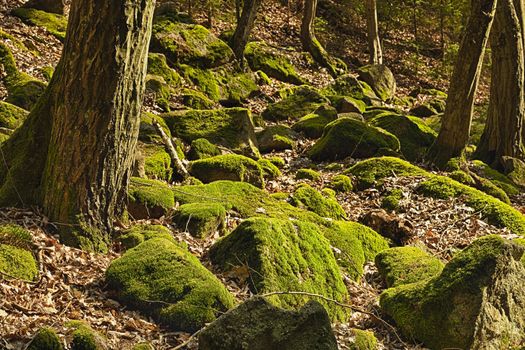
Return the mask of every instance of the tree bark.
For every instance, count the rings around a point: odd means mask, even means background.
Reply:
[[[367,6],[367,18],[368,40],[369,52],[370,56],[369,61],[370,64],[383,64],[383,59],[382,50],[379,35],[378,22],[377,11],[377,7],[376,0],[367,0],[366,4]]]
[[[474,156],[500,171],[504,171],[509,157],[518,159],[525,160],[524,128],[525,118],[525,61],[524,46],[523,0],[499,0],[491,43],[492,51],[492,72],[491,91],[488,115],[483,134]]]
[[[478,86],[485,51],[496,10],[497,0],[472,0],[470,18],[460,46],[458,57],[450,84],[445,112],[442,121],[442,125],[438,137],[427,155],[427,159],[437,166],[442,167],[452,158],[461,155],[469,139],[474,101]]]
[[[305,0],[304,5],[300,39],[304,50],[310,53],[315,61],[320,65],[328,70],[329,74],[335,78],[338,74],[337,69],[326,51],[315,37],[314,24],[317,8],[317,0]]]
[[[260,6],[262,1],[260,0],[245,0],[243,6],[242,14],[238,23],[235,31],[232,38],[232,48],[242,67],[244,64],[244,51],[249,39],[250,34],[254,26],[256,17]]]
[[[102,251],[106,249],[114,220],[124,212],[126,192],[138,134],[146,68],[154,5],[152,0],[119,0],[103,2],[92,0],[74,0],[71,7],[68,29],[62,58],[44,95],[30,114],[27,120],[1,148],[5,161],[0,167],[0,205],[39,205],[52,222],[59,226],[61,237],[65,243],[92,250]]]

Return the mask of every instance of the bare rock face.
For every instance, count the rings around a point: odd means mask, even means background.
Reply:
[[[457,255],[446,265],[441,274],[429,280],[404,285],[386,290],[381,296],[380,303],[384,311],[393,318],[405,336],[422,342],[431,349],[455,348],[460,349],[513,349],[525,343],[525,267],[520,260],[525,249],[498,236],[488,236],[477,240]]]
[[[261,297],[251,299],[225,314],[207,327],[199,336],[199,350],[266,350],[270,349],[289,350],[333,350],[337,349],[336,339],[331,329],[330,320],[326,311],[321,304],[314,301],[309,302],[298,311],[290,311],[277,308]]]

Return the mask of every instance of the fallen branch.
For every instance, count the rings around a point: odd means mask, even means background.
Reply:
[[[175,167],[177,174],[181,176],[183,179],[187,179],[189,177],[189,173],[180,159],[178,155],[175,147],[172,141],[164,131],[159,123],[155,120],[152,121],[153,125],[158,133],[161,137],[169,155]]]

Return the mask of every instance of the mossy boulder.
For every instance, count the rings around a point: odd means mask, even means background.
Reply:
[[[321,174],[315,170],[306,168],[302,168],[302,169],[297,170],[295,177],[298,180],[307,179],[305,180],[317,181],[321,180]]]
[[[321,137],[326,126],[338,118],[337,110],[330,106],[326,105],[322,105],[314,111],[314,113],[305,116],[301,118],[295,123],[292,125],[292,129],[302,133],[306,136],[310,138],[317,138]]]
[[[371,229],[358,223],[345,221],[335,221],[322,231],[330,243],[331,247],[333,247],[334,255],[340,268],[352,279],[357,280],[363,275],[363,266],[365,262],[373,261],[376,255],[389,247],[388,242],[380,235]]]
[[[206,68],[214,68],[234,60],[234,56],[233,52],[227,44],[218,38],[203,26],[189,23],[184,23],[180,21],[180,17],[167,14],[156,17],[154,22],[151,45],[153,51],[164,53],[168,59],[175,64],[187,64],[195,67]]]
[[[159,218],[165,215],[173,209],[175,205],[173,193],[170,187],[164,182],[148,179],[132,178],[129,188],[128,195],[128,213],[135,219]]]
[[[192,109],[196,109],[207,110],[212,109],[216,104],[216,102],[212,100],[206,95],[203,92],[196,89],[185,88],[181,90],[179,95],[183,105],[188,107]]]
[[[469,349],[505,349],[516,348],[525,341],[525,303],[523,291],[525,287],[525,266],[520,262],[524,249],[498,236],[488,236],[477,240],[457,255],[446,265],[441,274],[428,280],[404,285],[386,290],[380,297],[380,305],[385,312],[394,319],[398,327],[406,337],[423,342],[425,346],[434,349],[452,348]]]
[[[147,74],[146,78],[146,82],[145,84],[146,88],[146,92],[153,94],[155,104],[159,107],[164,111],[170,111],[170,105],[172,90],[166,82],[163,77],[154,75]]]
[[[281,81],[299,85],[304,84],[304,80],[298,74],[288,58],[284,55],[280,53],[275,49],[263,42],[251,42],[247,44],[244,54],[252,70],[257,71],[262,71],[267,75]]]
[[[113,261],[106,272],[106,278],[109,288],[115,291],[117,299],[128,306],[138,309],[153,317],[166,326],[174,330],[193,332],[201,328],[207,323],[212,321],[220,314],[234,306],[234,299],[218,279],[202,265],[196,257],[172,241],[160,238],[155,238],[147,241],[128,251],[121,257]]]
[[[11,14],[15,16],[20,18],[24,23],[35,26],[43,27],[51,34],[64,43],[66,33],[67,25],[67,19],[64,15],[46,12],[39,9],[19,7],[21,8],[16,8],[11,11]]]
[[[226,211],[222,205],[213,202],[205,203],[193,203],[181,205],[175,213],[174,217],[174,221],[180,230],[183,230],[188,232],[194,237],[202,239],[212,235],[216,232],[223,233],[226,227]]]
[[[241,155],[231,154],[227,155],[221,155],[209,158],[193,161],[190,165],[189,170],[190,174],[205,183],[221,180],[226,180],[246,182],[258,187],[264,187],[263,171],[258,162],[250,158]]]
[[[72,339],[70,340],[70,350],[104,350],[108,349],[107,340],[106,338],[94,330],[86,323],[82,321],[70,321],[65,325],[68,330],[68,338]]]
[[[4,43],[0,43],[0,64],[3,68],[4,75],[3,75],[2,80],[7,90],[8,95],[6,101],[6,102],[29,111],[34,105],[43,93],[46,87],[45,83],[34,78],[27,74],[18,71],[15,60],[9,48]]]
[[[278,102],[270,105],[268,107],[262,114],[263,119],[271,121],[275,121],[296,120],[315,111],[320,106],[329,102],[318,90],[308,86],[301,86],[294,89],[292,94]]]
[[[0,127],[5,128],[11,129],[15,129],[21,125],[28,113],[27,111],[19,107],[12,104],[6,102],[0,101]]]
[[[283,125],[274,125],[266,128],[262,131],[256,134],[260,152],[267,153],[274,151],[282,151],[288,149],[292,149],[295,147],[298,137],[297,133],[288,127]]]
[[[173,88],[180,86],[182,82],[182,79],[178,72],[168,66],[166,58],[163,54],[157,53],[148,53],[148,63],[147,72],[148,74],[162,77],[169,86]]]
[[[358,70],[359,79],[367,83],[374,91],[379,98],[384,101],[388,101],[394,97],[395,95],[397,84],[396,86],[396,81],[392,72],[387,66],[383,65],[374,65],[361,66]]]
[[[397,137],[400,143],[401,149],[401,153],[409,160],[420,160],[426,153],[428,149],[434,142],[437,136],[437,133],[429,127],[420,119],[416,117],[406,116],[398,114],[382,114],[369,121],[371,125],[381,128],[391,133]]]
[[[463,184],[471,186],[475,185],[475,181],[473,177],[469,174],[466,172],[462,170],[455,170],[448,174],[448,175],[451,179],[455,180]]]
[[[200,138],[201,139],[196,139],[191,142],[190,149],[188,153],[188,160],[198,160],[212,157],[217,156],[222,154],[221,150],[215,145],[206,139]]]
[[[282,175],[282,174],[278,167],[268,159],[260,159],[256,162],[258,162],[263,172],[263,178],[271,180],[276,179]]]
[[[163,118],[152,113],[146,113],[141,114],[140,120],[139,135],[139,140],[143,142],[150,143],[154,143],[163,144],[162,138],[161,138],[153,124],[154,121],[158,123],[164,131],[168,137],[171,137],[171,132],[165,122]]]
[[[393,134],[360,121],[349,118],[341,118],[325,126],[323,135],[312,147],[308,152],[309,157],[315,160],[332,160],[343,159],[350,156],[357,158],[366,158],[371,157],[379,153],[381,149],[386,149],[396,152],[400,150],[400,144],[398,139]]]
[[[347,96],[329,95],[328,97],[332,105],[336,108],[337,112],[341,114],[348,113],[355,113],[360,114],[364,113],[366,109],[366,105],[363,101]]]
[[[478,175],[489,180],[499,187],[503,190],[509,195],[515,195],[520,193],[520,188],[506,175],[498,171],[493,169],[489,166],[483,162],[478,160],[474,160],[470,169]]]
[[[335,175],[327,186],[332,189],[336,191],[336,192],[343,193],[351,192],[353,190],[353,186],[351,178],[345,175],[339,174],[340,175]]]
[[[126,249],[130,249],[140,244],[145,241],[155,238],[173,239],[171,232],[167,227],[161,225],[143,224],[134,225],[130,228],[125,230],[117,237],[117,241]]]
[[[383,179],[390,176],[402,176],[406,177],[411,176],[422,176],[428,174],[425,170],[413,165],[408,162],[395,157],[381,157],[377,158],[373,158],[361,161],[352,166],[346,173],[353,175],[357,182],[357,187],[360,189],[368,188],[376,184]]]
[[[291,205],[311,211],[322,217],[337,219],[347,218],[344,210],[336,200],[332,198],[323,196],[322,194],[312,187],[306,184],[301,184],[294,192],[290,199]]]
[[[63,350],[63,347],[59,337],[53,329],[49,328],[41,328],[36,334],[28,345],[25,349],[30,350]]]
[[[36,260],[31,250],[32,245],[31,240],[31,233],[22,227],[17,225],[8,224],[0,225],[0,271],[7,275],[8,278],[15,278],[28,281],[32,281],[38,276],[38,268]]]
[[[358,80],[355,76],[348,74],[338,77],[332,84],[325,88],[324,92],[328,95],[344,96],[348,96],[353,98],[364,102],[368,105],[376,104],[381,101],[376,94],[370,86],[370,85],[365,82]]]
[[[236,152],[253,157],[259,157],[252,115],[249,110],[242,108],[228,108],[217,110],[193,110],[164,114],[163,117],[174,136],[179,137],[184,141],[188,143],[200,138],[204,138],[213,143],[231,149]]]
[[[144,157],[144,166],[145,174],[148,178],[153,179],[169,181],[171,179],[173,172],[171,165],[171,159],[170,155],[166,152],[164,146],[156,144],[151,144],[139,143],[138,147],[140,151]]]
[[[397,247],[388,249],[381,252],[375,257],[375,262],[379,272],[385,280],[388,287],[395,287],[406,284],[427,280],[440,274],[443,269],[444,265],[439,259],[431,255],[427,252],[418,247],[406,246],[404,247]]]
[[[210,251],[211,262],[223,271],[247,271],[248,275],[244,277],[253,292],[260,294],[279,291],[300,291],[320,294],[344,303],[348,298],[348,293],[344,284],[338,267],[328,241],[317,226],[308,222],[261,218],[252,218],[243,222],[231,233],[213,245]],[[301,295],[276,295],[268,298],[273,305],[289,308],[295,308],[305,304],[308,299]],[[346,320],[349,315],[348,310],[342,309],[331,303],[320,300],[327,310],[332,320]]]
[[[350,344],[349,349],[352,350],[378,350],[378,341],[373,332],[365,330],[357,329],[352,329],[353,336],[353,340]]]
[[[243,349],[258,350],[274,349],[291,350],[334,350],[338,348],[335,336],[332,332],[329,317],[322,305],[312,300],[298,310],[284,310],[276,307],[261,297],[254,297],[219,318],[199,334],[199,350],[239,350]]]

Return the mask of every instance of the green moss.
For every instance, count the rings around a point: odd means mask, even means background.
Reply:
[[[310,138],[317,138],[321,137],[326,126],[338,118],[337,110],[332,107],[323,105],[314,111],[314,113],[305,116],[299,119],[296,123],[292,125],[292,129],[296,131],[301,132],[305,135]]]
[[[382,149],[388,149],[395,152],[399,150],[400,146],[399,141],[395,136],[388,132],[381,129],[370,126],[360,121],[349,118],[341,118],[331,123],[326,126],[323,135],[308,152],[309,157],[315,160],[330,160],[343,159],[349,156],[356,158],[367,158],[375,155]]]
[[[280,168],[283,168],[286,164],[285,160],[282,158],[277,156],[273,156],[267,159],[276,166]]]
[[[443,176],[429,175],[428,179],[420,184],[418,191],[427,196],[443,199],[447,199],[462,196],[466,204],[479,211],[488,222],[499,227],[506,227],[516,234],[525,235],[525,216],[509,205],[504,203],[497,199],[480,191],[465,185],[459,183],[449,178]]]
[[[54,73],[55,69],[53,66],[45,66],[40,69],[39,70],[44,77],[45,81],[49,83]]]
[[[349,96],[358,100],[364,101],[368,106],[374,101],[379,100],[372,88],[366,83],[358,80],[358,79],[351,75],[347,74],[348,75],[343,75],[337,78],[334,83],[325,88],[324,92],[328,95]]]
[[[364,82],[365,82],[371,86],[373,90],[380,99],[384,101],[391,101],[395,95],[396,89],[396,81],[394,76],[391,70],[387,66],[380,64],[371,64],[359,68],[358,71],[359,79]]]
[[[264,293],[276,291],[301,291],[319,294],[344,302],[349,298],[337,265],[327,240],[323,236],[316,225],[298,221],[258,218],[252,218],[243,222],[230,234],[213,245],[210,251],[210,257],[213,263],[224,271],[244,268],[250,274],[246,277],[251,289],[256,293]],[[305,303],[307,298],[297,295],[283,295],[268,297],[272,303],[280,307],[295,308]],[[348,311],[333,304],[320,300],[333,320],[346,320],[348,316]]]
[[[31,250],[32,244],[32,237],[31,232],[24,228],[18,225],[14,224],[0,224],[0,243],[28,250]]]
[[[471,175],[462,170],[456,170],[447,175],[452,179],[455,180],[463,184],[468,185],[470,186],[475,185],[475,181]]]
[[[136,178],[132,178],[128,193],[128,210],[132,217],[136,219],[142,219],[150,217],[161,217],[171,210],[175,205],[174,197],[170,187],[165,183],[160,181],[154,180]]]
[[[394,211],[399,209],[399,202],[403,197],[403,193],[401,189],[394,189],[388,193],[382,200],[381,205],[381,207],[389,210]]]
[[[171,62],[181,64],[187,64],[195,67],[206,68],[212,68],[232,61],[234,55],[232,51],[226,43],[216,37],[208,30],[200,25],[191,24],[178,22],[179,18],[164,15],[156,18],[153,26],[152,43],[153,50],[158,50],[166,55]]]
[[[491,168],[486,164],[478,160],[474,160],[472,170],[480,176],[490,180],[497,186],[503,190],[509,195],[515,195],[520,193],[520,189],[510,178],[503,174]]]
[[[309,210],[323,217],[338,219],[346,218],[346,213],[336,200],[331,198],[327,198],[320,194],[317,190],[306,184],[301,184],[291,197],[291,203],[295,206]]]
[[[147,73],[153,75],[159,76],[163,78],[168,85],[173,88],[180,86],[182,82],[180,75],[174,70],[169,67],[167,63],[166,58],[163,54],[155,53],[148,53],[148,64]]]
[[[182,103],[186,106],[195,109],[212,109],[216,103],[210,99],[210,98],[200,91],[193,89],[184,88],[181,93]]]
[[[146,91],[154,94],[155,104],[159,107],[164,111],[170,111],[170,103],[172,92],[171,88],[161,76],[147,74],[146,79]]]
[[[221,150],[215,145],[210,142],[207,139],[201,138],[192,141],[188,155],[188,160],[198,160],[213,157],[221,154]]]
[[[295,140],[298,138],[298,135],[292,130],[288,127],[283,125],[276,125],[265,128],[262,132],[257,133],[257,139],[260,151],[264,153],[275,151],[280,151],[288,149],[294,149],[296,144]]]
[[[164,131],[168,137],[171,137],[171,133],[163,118],[152,113],[145,112],[141,114],[139,137],[139,140],[145,142],[150,143],[154,143],[163,144],[162,138],[161,138],[153,124],[153,121],[156,121],[161,127]]]
[[[395,287],[406,284],[427,280],[440,274],[443,269],[443,263],[437,258],[419,248],[415,247],[406,246],[402,247],[391,248],[383,251],[376,256],[375,261],[377,268],[384,279],[388,287]]]
[[[221,96],[220,87],[218,82],[212,70],[196,68],[188,65],[181,65],[180,67],[183,75],[186,79],[190,81],[211,100],[217,102],[220,100]]]
[[[233,154],[226,155],[221,155],[191,162],[189,170],[191,175],[206,183],[207,183],[219,180],[227,180],[247,182],[258,187],[264,187],[263,171],[259,163],[245,156]]]
[[[81,321],[71,321],[66,324],[66,328],[70,328],[70,332],[71,342],[70,346],[71,350],[102,350],[107,348],[107,340],[97,332],[96,332],[87,324]]]
[[[146,176],[151,179],[163,180],[168,181],[171,179],[173,172],[171,165],[171,158],[169,154],[165,151],[164,147],[156,144],[140,144],[139,148],[144,156],[145,158],[145,163],[144,168]]]
[[[256,83],[256,75],[250,72],[246,73],[240,72],[236,67],[228,66],[224,66],[214,70],[214,75],[219,85],[219,101],[226,106],[239,106],[249,98],[259,91],[259,87]]]
[[[367,105],[362,101],[349,96],[331,95],[327,96],[331,103],[336,109],[340,113],[355,113],[361,115],[365,113]]]
[[[315,89],[307,86],[302,86],[294,89],[293,94],[276,103],[271,105],[262,113],[262,117],[266,120],[274,121],[295,120],[313,112],[320,106],[328,102],[328,100]]]
[[[370,120],[370,124],[383,129],[395,135],[399,140],[401,147],[401,151],[408,160],[420,160],[426,153],[428,149],[434,142],[437,136],[437,133],[429,127],[419,118],[395,114],[383,114]]]
[[[479,178],[479,183],[476,187],[476,188],[485,193],[491,196],[500,200],[505,203],[510,205],[512,203],[511,202],[504,190],[497,186],[491,181],[487,179],[481,178],[480,180]]]
[[[297,171],[295,177],[297,179],[305,179],[313,181],[319,181],[321,178],[321,174],[318,172],[312,169],[303,168],[298,170]]]
[[[499,275],[503,265],[516,264],[512,261],[522,256],[513,245],[499,236],[488,236],[477,240],[463,251],[459,253],[446,265],[441,274],[428,280],[388,289],[380,295],[380,305],[387,314],[394,319],[398,327],[407,338],[422,341],[427,347],[435,349],[450,348],[468,349],[472,346],[475,329],[483,326],[498,330],[498,334],[504,334],[518,325],[511,325],[513,319],[508,319],[506,315],[513,315],[515,322],[523,322],[521,316],[518,301],[512,303],[507,307],[515,309],[500,317],[498,312],[489,321],[481,308],[495,309],[492,303],[484,298],[498,298],[503,296],[486,296],[494,286],[495,275]],[[523,279],[523,270],[517,271],[518,267],[514,265],[514,276],[506,276],[512,280],[500,279],[498,283],[511,283],[511,285],[495,288],[506,288],[507,297],[513,293],[519,293],[515,284]],[[494,348],[508,348],[499,336],[489,340]],[[524,335],[516,337],[516,329],[512,338],[523,341]]]
[[[378,343],[377,339],[372,331],[369,331],[357,329],[353,329],[352,331],[354,338],[353,342],[350,345],[349,350],[374,350],[378,349]]]
[[[347,173],[352,174],[356,179],[358,184],[358,188],[363,189],[373,186],[378,181],[384,178],[392,176],[421,176],[429,174],[422,169],[398,158],[392,157],[381,157],[379,158],[374,158],[365,160],[357,163],[348,170]]]
[[[333,177],[328,185],[328,187],[340,193],[347,193],[352,191],[353,190],[353,186],[351,178],[345,175],[339,174],[341,175],[336,175]]]
[[[63,348],[60,339],[54,330],[50,328],[41,328],[33,338],[25,349],[30,350],[62,350]]]
[[[40,26],[44,28],[51,34],[64,43],[66,33],[67,25],[67,19],[65,16],[46,12],[40,10],[29,8],[19,7],[21,8],[16,8],[11,11],[11,14],[21,19],[26,23],[30,25]]]
[[[124,231],[118,236],[118,240],[123,247],[130,249],[140,244],[141,243],[150,239],[156,238],[173,239],[171,232],[167,227],[160,225],[142,224],[138,224],[140,225],[135,225],[128,229]]]
[[[263,172],[263,176],[265,179],[269,179],[271,180],[279,178],[282,174],[278,167],[271,162],[270,160],[266,159],[260,159],[257,161],[261,167]]]
[[[296,71],[294,67],[286,56],[279,53],[263,42],[250,42],[246,47],[244,54],[251,68],[255,71],[259,70],[262,71],[269,76],[281,81],[299,85],[304,83],[304,81]]]
[[[210,203],[203,202],[205,203],[193,203],[181,205],[176,212],[174,217],[174,221],[177,225],[179,229],[189,232],[194,237],[202,239],[214,234],[217,230],[220,233],[224,233],[226,226],[226,211],[223,206],[217,203],[209,202]]]
[[[249,110],[242,108],[228,108],[217,110],[193,110],[164,114],[163,116],[173,135],[179,137],[185,142],[190,143],[195,139],[204,138],[214,144],[226,147],[236,152],[255,157],[259,157],[259,151],[256,146],[257,142],[255,136],[252,114]]]
[[[147,241],[128,251],[121,257],[112,262],[106,273],[106,277],[109,287],[117,292],[118,299],[123,303],[131,307],[136,308],[152,316],[171,329],[192,332],[196,331],[233,306],[234,302],[233,298],[219,280],[201,264],[197,258],[187,251],[171,241],[160,238],[155,238]]]
[[[15,129],[21,125],[28,113],[27,111],[21,108],[6,102],[0,101],[0,127],[11,129]]]
[[[0,30],[0,39],[3,39],[12,43],[19,49],[23,51],[30,51],[24,44],[23,42],[17,39],[17,38],[1,29]],[[39,54],[36,52],[32,52],[35,56]]]
[[[132,350],[155,350],[153,346],[149,343],[145,342],[144,343],[140,343],[133,346]]]
[[[20,235],[19,228],[14,226],[2,226],[0,233],[0,271],[8,275],[8,277],[29,281],[33,281],[38,276],[38,269],[36,261],[31,251],[27,250],[27,246],[28,244],[26,238]],[[17,246],[10,245],[11,243]]]

